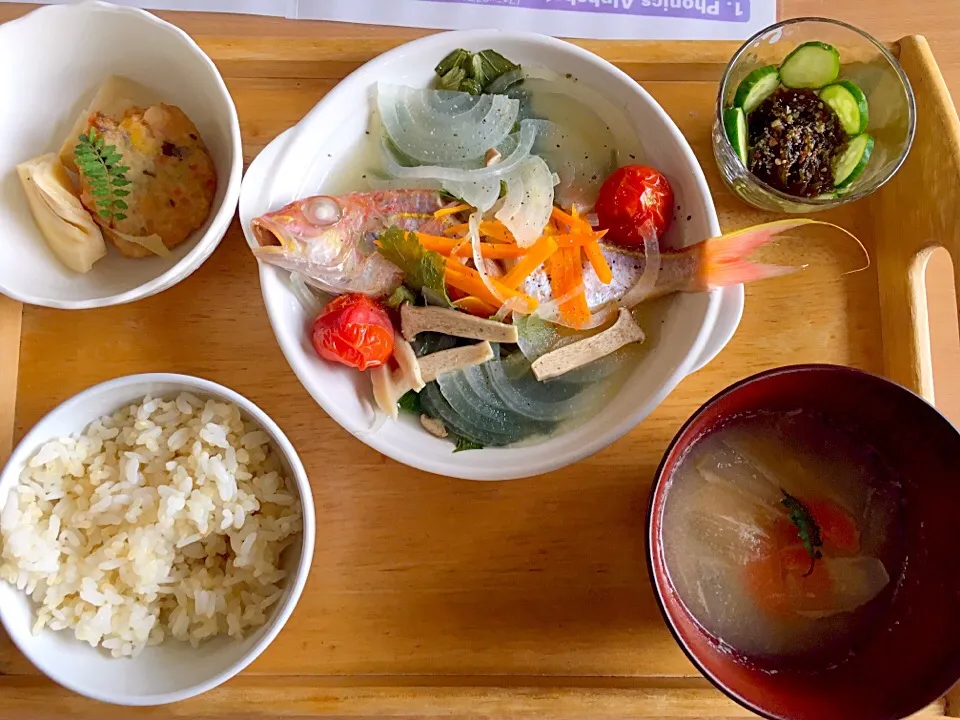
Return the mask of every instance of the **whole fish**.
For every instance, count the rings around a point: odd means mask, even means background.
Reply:
[[[435,213],[446,203],[438,191],[403,189],[332,196],[314,196],[297,200],[278,210],[255,218],[252,222],[253,233],[259,245],[253,252],[258,259],[302,275],[315,285],[334,294],[357,292],[377,297],[387,295],[400,285],[404,273],[376,251],[374,242],[379,234],[395,225],[404,230],[440,234],[453,222],[451,216],[436,217]]]
[[[777,233],[811,221],[803,219],[782,221],[758,226],[701,242],[678,251],[664,250],[659,251],[659,269],[652,284],[644,291],[628,299],[628,294],[635,290],[648,264],[644,252],[631,250],[600,241],[600,248],[613,276],[609,284],[602,283],[584,254],[582,271],[584,295],[591,313],[595,313],[627,298],[625,305],[632,306],[640,302],[678,292],[701,292],[724,286],[745,283],[792,273],[802,268],[756,263],[749,259],[752,253],[770,241]],[[546,266],[542,266],[525,280],[522,290],[543,304],[555,300]]]

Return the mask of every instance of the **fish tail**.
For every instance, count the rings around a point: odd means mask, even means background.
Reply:
[[[686,290],[695,292],[787,275],[801,270],[806,266],[785,266],[753,262],[749,258],[754,252],[766,245],[778,234],[787,230],[804,225],[820,222],[803,218],[796,218],[757,225],[707,240],[689,249],[697,254],[697,266]]]

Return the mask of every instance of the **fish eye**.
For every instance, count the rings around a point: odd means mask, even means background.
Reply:
[[[341,210],[339,205],[334,199],[327,197],[316,197],[304,203],[302,212],[305,219],[315,226],[321,227],[331,225],[339,221],[341,217]]]

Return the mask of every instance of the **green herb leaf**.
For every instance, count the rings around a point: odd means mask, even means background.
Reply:
[[[462,92],[466,92],[472,95],[480,95],[483,91],[483,87],[475,80],[471,78],[468,78],[463,80],[460,84],[459,90]]]
[[[126,215],[116,211],[128,209],[127,204],[119,198],[130,195],[129,191],[118,189],[132,184],[124,175],[130,168],[118,164],[123,158],[114,145],[106,146],[102,135],[98,135],[92,126],[87,133],[79,135],[74,150],[74,159],[81,175],[89,184],[91,196],[95,199],[96,214],[110,222],[126,219]]]
[[[443,58],[434,70],[438,76],[437,87],[442,90],[460,91],[478,95],[486,91],[491,83],[503,75],[520,67],[492,49],[483,50],[477,53],[471,53],[461,48],[453,51]]]
[[[491,49],[487,49],[479,52],[476,56],[480,59],[480,66],[484,75],[488,80],[482,83],[485,87],[491,82],[506,73],[520,68],[520,66],[512,62],[499,53]],[[473,76],[478,80],[477,76]]]
[[[446,74],[451,70],[456,68],[460,68],[468,61],[471,54],[464,49],[460,48],[453,51],[442,59],[435,69],[437,75],[442,76]]]
[[[477,442],[461,436],[457,436],[455,447],[453,453],[469,450],[483,449],[483,445]]]
[[[391,309],[397,309],[405,302],[416,303],[416,294],[404,285],[400,285],[393,292],[385,302],[384,304]]]
[[[810,558],[810,569],[803,575],[806,577],[813,573],[815,561],[823,558],[820,549],[823,545],[820,529],[809,510],[802,502],[781,488],[784,497],[781,499],[781,503],[788,512],[790,521],[797,527],[799,538],[807,551]]]
[[[461,85],[467,78],[466,71],[462,68],[456,67],[440,77],[438,81],[438,86],[439,90],[458,91],[461,89]]]
[[[394,226],[379,235],[377,242],[378,251],[388,260],[401,269],[404,274],[404,283],[412,290],[421,292],[430,303],[446,306],[451,304],[446,294],[445,283],[445,258],[437,252],[426,250],[413,232],[405,233],[398,227]]]
[[[398,402],[398,408],[402,411],[418,415],[422,413],[420,397],[416,391],[410,390],[401,397]]]

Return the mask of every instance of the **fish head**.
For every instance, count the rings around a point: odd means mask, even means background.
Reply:
[[[253,235],[259,246],[253,250],[255,255],[266,262],[301,272],[310,268],[319,269],[340,266],[362,239],[364,225],[368,215],[363,203],[354,196],[335,197],[320,195],[295,201],[280,209],[255,218],[252,222]]]

